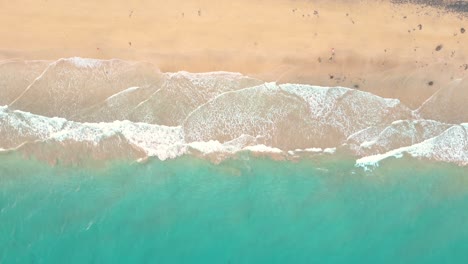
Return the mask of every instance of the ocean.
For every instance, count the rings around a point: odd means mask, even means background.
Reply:
[[[235,72],[162,72],[155,65],[139,62],[72,57],[49,61],[10,60],[2,62],[0,69],[0,169],[0,264],[23,263],[317,263],[468,263],[468,143],[468,123],[464,98],[468,79],[457,79],[439,90],[417,107],[409,106],[398,98],[385,98],[365,90],[336,86],[269,82]]]
[[[466,168],[446,163],[423,161],[408,157],[386,159],[377,167],[367,171],[355,166],[355,159],[338,154],[304,158],[296,161],[278,160],[242,152],[217,164],[188,155],[165,161],[151,159],[144,163],[114,161],[92,167],[83,165],[51,165],[13,153],[5,153],[0,156],[0,263],[290,263],[468,263],[468,257],[468,181]]]

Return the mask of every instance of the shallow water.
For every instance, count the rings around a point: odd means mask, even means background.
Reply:
[[[0,161],[0,263],[304,263],[466,263],[468,259],[468,190],[467,169],[450,165],[422,162],[410,159],[390,159],[370,173],[354,167],[353,159],[333,157],[293,161],[275,161],[265,158],[242,155],[216,165],[204,160],[186,156],[175,160],[163,161],[151,161],[145,164],[115,163],[99,168],[66,167],[62,166],[51,167],[43,163],[24,159],[14,155],[2,155]]]

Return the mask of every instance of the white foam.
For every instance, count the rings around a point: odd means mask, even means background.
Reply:
[[[59,131],[62,127],[67,121],[62,118],[56,118],[58,117],[51,118],[35,115],[25,112],[14,110],[16,111],[11,111],[7,108],[0,108],[0,119],[2,127],[0,129],[8,127],[15,130],[19,136],[33,136],[39,139],[44,139],[50,136],[50,134]]]
[[[247,139],[252,137],[246,135],[242,135],[242,136],[236,139],[223,143],[216,140],[204,141],[199,141],[187,143],[186,146],[192,149],[202,152],[203,154],[220,153],[224,153],[233,154],[242,151],[250,151],[256,153],[283,153],[283,151],[277,148],[267,146],[262,144],[248,145],[249,143]]]
[[[33,140],[46,141],[51,140],[61,142],[66,142],[70,141],[79,142],[91,142],[96,148],[105,139],[117,135],[122,135],[129,143],[138,147],[146,152],[147,156],[154,156],[162,160],[173,158],[189,153],[191,148],[197,150],[204,154],[217,153],[234,153],[245,150],[254,152],[271,153],[279,153],[283,152],[279,149],[262,145],[257,145],[249,146],[250,142],[255,142],[255,138],[247,135],[243,135],[231,141],[221,143],[217,141],[197,142],[186,143],[181,126],[172,127],[142,123],[136,123],[128,121],[116,121],[108,123],[84,123],[69,121],[62,118],[50,118],[36,115],[16,110],[9,112],[7,106],[0,109],[0,125],[6,125],[5,119],[8,118],[8,125],[12,127],[16,132],[35,136]],[[17,148],[27,142],[21,142]]]
[[[162,160],[169,158],[174,158],[180,155],[181,150],[179,146],[183,145],[184,141],[181,127],[169,127],[157,125],[151,125],[143,123],[135,123],[128,121],[115,121],[111,123],[82,123],[72,122],[64,129],[51,135],[49,139],[54,139],[59,141],[72,140],[80,142],[85,141],[91,142],[96,146],[104,139],[114,135],[121,134],[132,144],[139,147],[145,151],[148,156],[155,156]]]
[[[310,109],[311,117],[319,126],[337,128],[346,138],[357,132],[372,126],[378,125],[383,122],[394,121],[386,119],[396,118],[400,118],[411,113],[409,109],[401,105],[400,101],[396,99],[383,98],[368,92],[360,91],[344,87],[325,87],[308,85],[290,84],[283,84],[279,86],[282,90],[300,97],[308,103]]]
[[[295,152],[305,152],[318,153],[323,152],[323,149],[321,148],[307,148],[303,149],[296,149]]]
[[[101,64],[102,66],[102,60],[96,59],[86,58],[76,57],[72,57],[70,58],[64,59],[62,60],[67,61],[73,63],[76,67],[81,68],[92,68],[99,67]]]
[[[367,156],[380,153],[384,153],[389,151],[395,149],[416,144],[439,135],[451,126],[451,125],[430,120],[398,120],[393,122],[388,126],[379,126],[366,129],[354,134],[347,139],[348,144],[355,154]]]
[[[211,140],[206,142],[202,141],[192,142],[185,145],[189,147],[189,148],[197,150],[206,155],[206,154],[219,153],[230,154],[234,154],[238,152],[246,149],[241,146],[237,145],[233,145],[228,142],[224,143],[220,143],[220,142],[215,140]]]
[[[234,150],[228,148],[224,145],[218,141],[212,140],[207,142],[203,142],[201,141],[188,143],[187,146],[191,148],[199,151],[205,154],[209,154],[219,152],[230,152]]]
[[[285,153],[281,149],[256,143],[259,138],[243,135],[233,140],[222,143],[212,140],[204,142],[185,142],[183,130],[181,126],[171,127],[126,121],[116,121],[108,123],[83,123],[68,121],[62,118],[50,118],[36,115],[16,110],[10,111],[7,106],[0,106],[0,118],[2,129],[10,127],[16,131],[19,136],[24,135],[32,136],[33,140],[47,140],[85,142],[91,142],[97,147],[102,140],[120,134],[130,143],[145,151],[148,156],[155,156],[162,160],[173,158],[189,153],[191,149],[200,151],[204,154],[217,153],[235,153],[241,151],[249,151],[261,153]],[[463,166],[468,165],[468,122],[452,126],[441,134],[417,144],[403,147],[386,152],[361,158],[356,161],[356,166],[367,167],[377,166],[381,160],[391,157],[401,157],[406,153],[414,157],[455,163]],[[336,152],[336,148],[306,148],[286,151],[290,155],[303,151],[307,152],[332,154]],[[399,121],[393,124],[404,124]],[[1,151],[5,151],[2,145]],[[24,144],[22,140],[19,145]],[[369,144],[370,141],[362,144]]]
[[[226,78],[230,79],[233,78],[245,77],[244,75],[238,72],[216,71],[197,73],[193,73],[185,71],[180,71],[176,72],[170,72],[166,73],[168,76],[172,78],[182,76],[188,79],[190,79],[196,81],[200,80],[202,78],[209,79],[214,78],[218,78],[222,77],[223,79]]]
[[[322,151],[324,152],[322,153],[333,154],[336,152],[336,148],[326,148]]]
[[[309,105],[311,113],[313,118],[320,119],[326,116],[327,113],[331,111],[335,108],[336,100],[345,94],[347,92],[352,90],[344,87],[326,87],[306,85],[292,84],[287,84],[281,84],[280,88],[285,91],[296,95],[303,98]]]
[[[324,151],[320,148],[306,148],[305,151],[310,152],[321,152]]]
[[[426,140],[420,143],[395,149],[385,153],[363,157],[356,161],[356,166],[366,168],[378,166],[379,162],[390,157],[401,158],[405,153],[416,158],[423,158],[438,161],[454,163],[463,166],[468,165],[468,135],[465,124],[461,125],[455,125],[449,128],[441,134],[432,138]]]
[[[280,149],[263,145],[264,144],[258,144],[260,145],[248,146],[243,149],[244,150],[248,150],[253,152],[262,153],[280,153],[284,152]]]
[[[112,95],[106,99],[106,101],[111,100],[115,98],[126,94],[137,90],[141,88],[137,86],[134,87],[130,87],[117,93]]]
[[[206,103],[201,105],[189,114],[183,123],[186,134],[187,140],[198,141],[207,141],[211,139],[217,139],[224,136],[231,139],[238,137],[242,134],[248,134],[264,137],[265,141],[271,140],[275,131],[277,123],[287,119],[286,115],[291,112],[297,111],[295,103],[300,99],[287,95],[281,91],[275,83],[265,83],[261,85],[222,93]],[[267,110],[263,107],[271,101],[275,101],[274,108]]]
[[[295,149],[292,153],[294,154],[303,152],[314,153],[328,154],[332,154],[336,153],[336,148],[323,148],[325,149],[319,148],[306,148],[304,149]]]
[[[389,152],[382,154],[380,154],[369,156],[364,157],[356,160],[356,167],[361,167],[367,170],[369,170],[372,168],[377,167],[379,166],[379,162],[385,159],[392,157],[399,158],[403,157],[403,153],[405,150],[405,148],[401,148],[399,149],[393,150]]]

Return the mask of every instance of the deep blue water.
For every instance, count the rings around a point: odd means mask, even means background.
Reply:
[[[468,263],[468,169],[449,165],[425,163],[413,160],[390,160],[372,172],[367,172],[355,167],[353,161],[345,158],[330,160],[275,161],[265,158],[244,156],[215,165],[203,160],[187,157],[163,162],[155,160],[145,164],[114,163],[101,168],[53,167],[31,160],[25,160],[13,155],[0,156],[0,263]]]

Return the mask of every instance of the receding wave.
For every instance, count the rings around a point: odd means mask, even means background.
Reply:
[[[50,62],[40,61],[30,62],[10,61],[0,64],[0,90],[5,95],[1,101],[5,106],[0,108],[0,148],[4,151],[16,151],[55,163],[60,162],[74,163],[89,160],[124,159],[143,160],[149,157],[156,157],[163,160],[187,154],[194,154],[220,159],[242,151],[260,152],[292,159],[303,153],[332,153],[334,149],[355,155],[359,166],[377,165],[381,159],[409,155],[417,158],[454,163],[465,167],[468,163],[468,122],[463,105],[467,88],[465,80],[458,80],[440,90],[417,109],[411,109],[396,99],[383,98],[368,92],[344,87],[322,87],[309,85],[268,83],[237,73],[224,72],[194,73],[183,72],[163,73],[150,64],[117,60],[102,60],[71,58]]]

